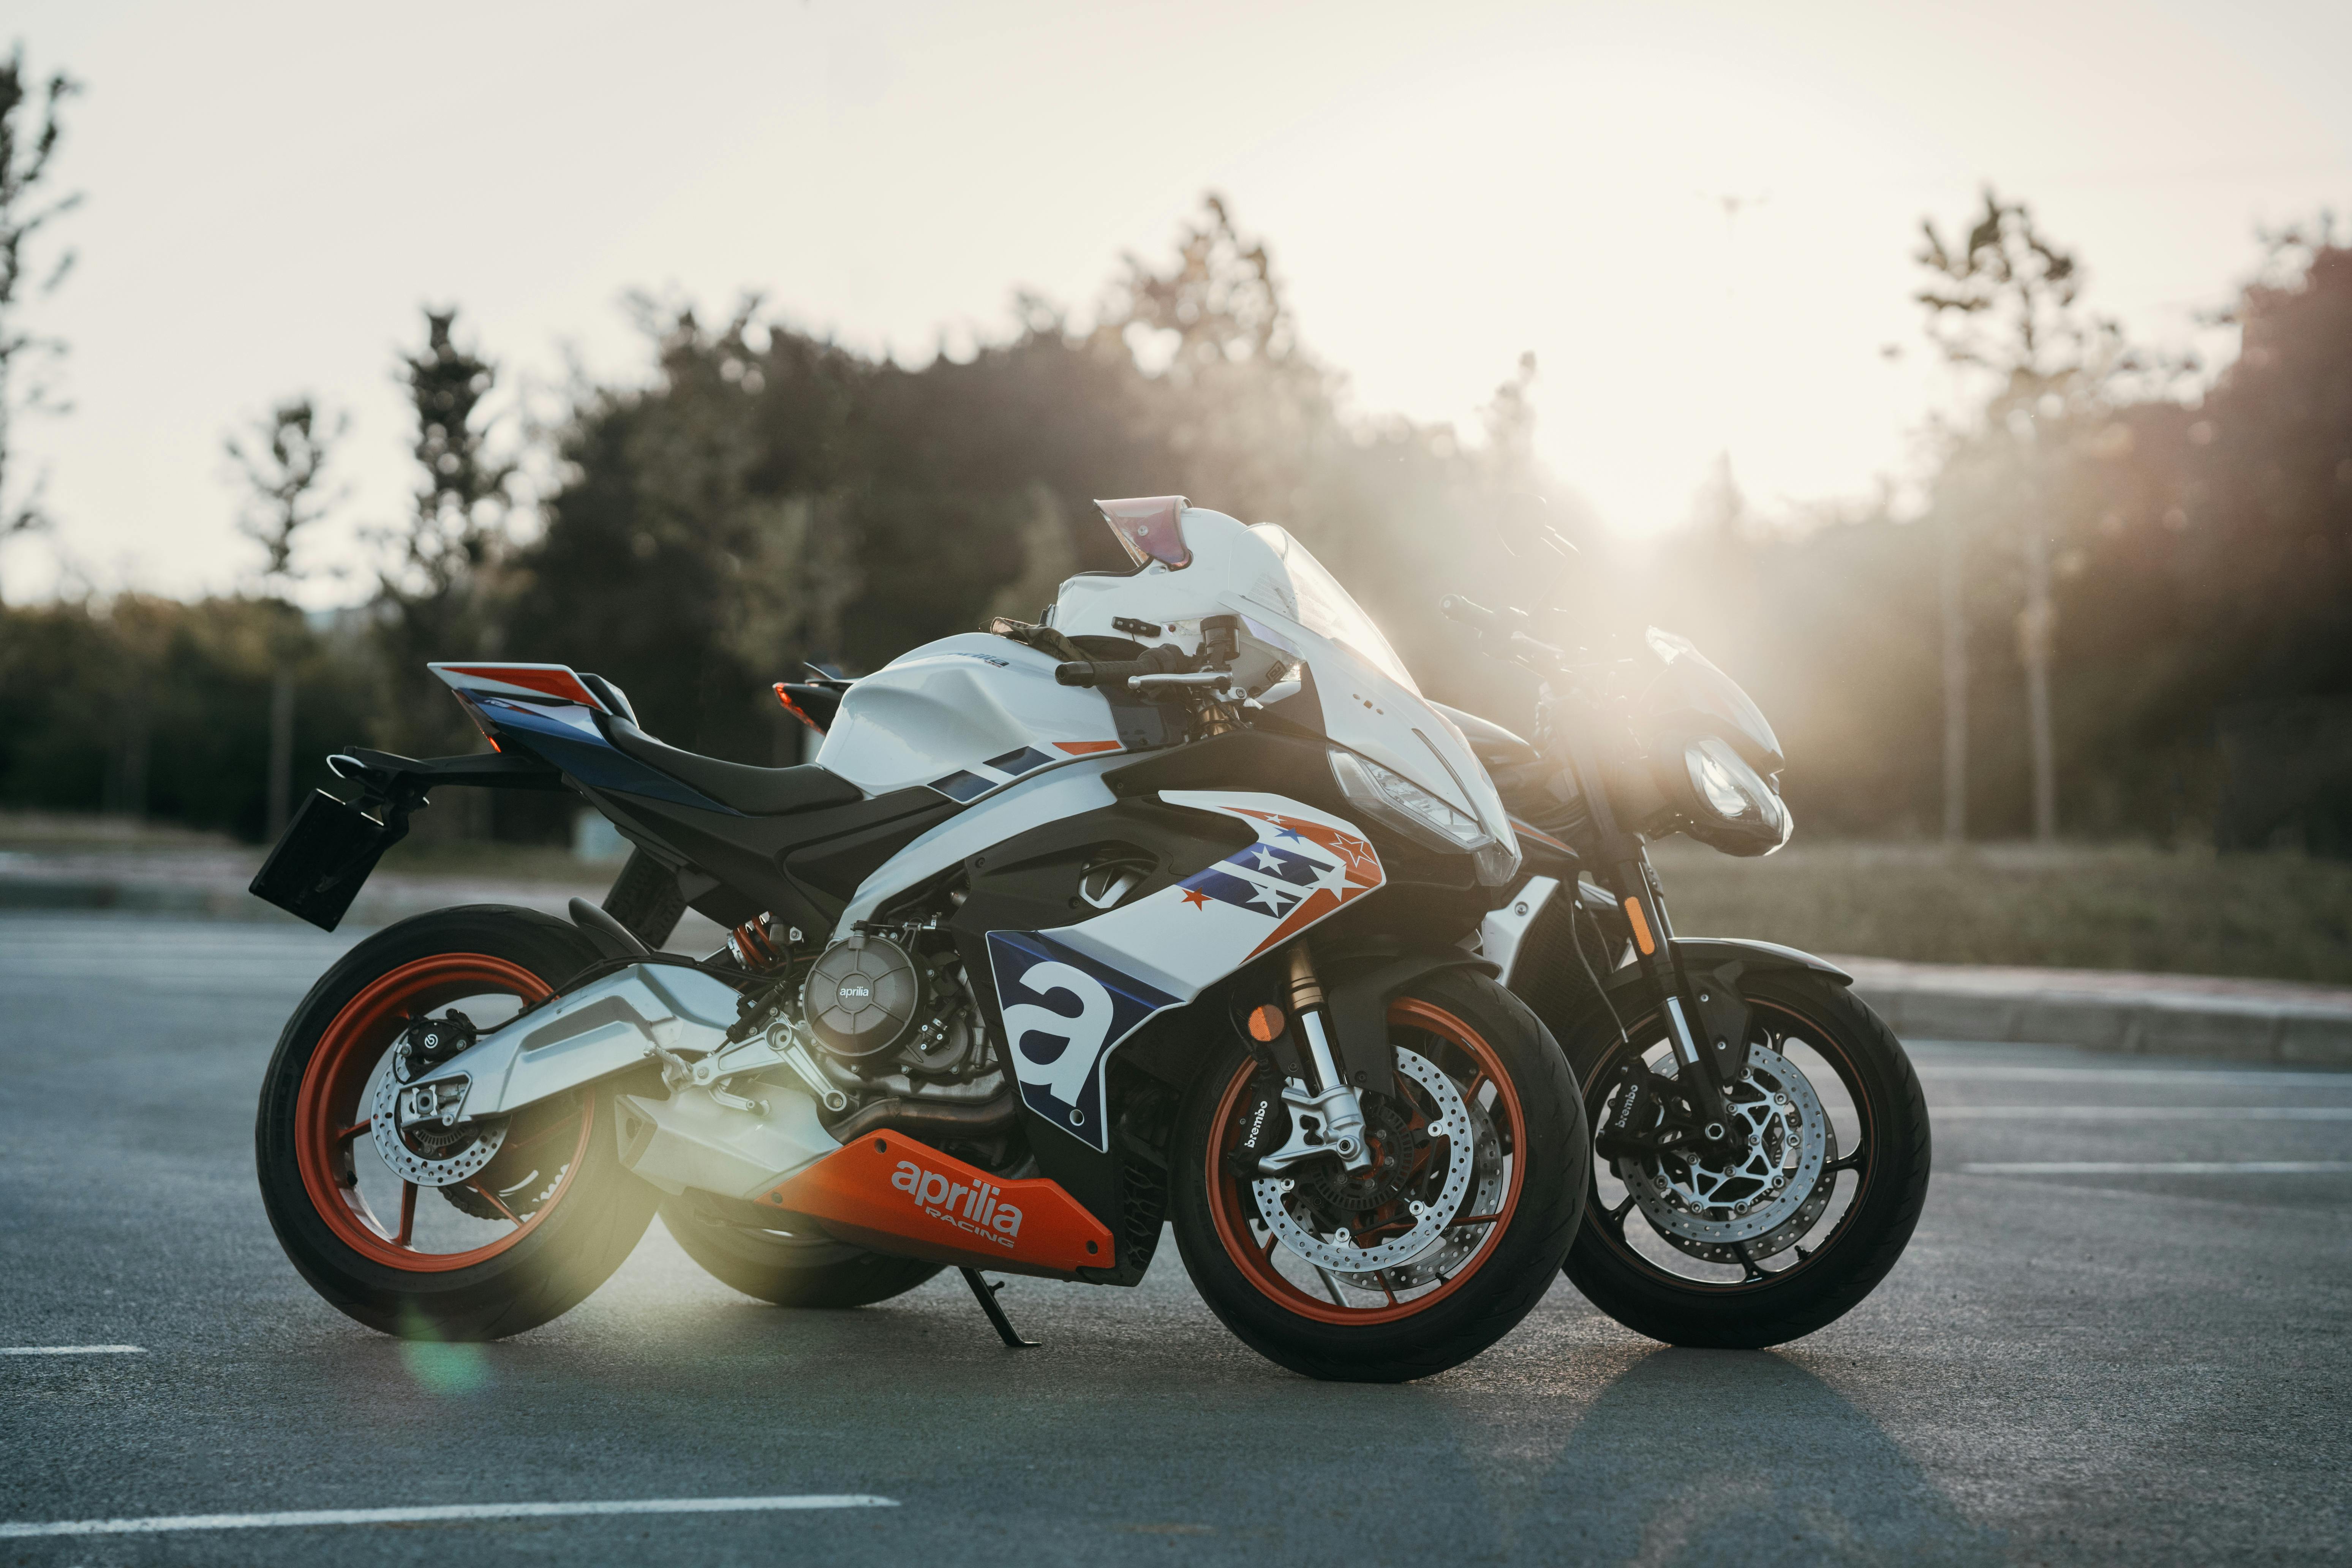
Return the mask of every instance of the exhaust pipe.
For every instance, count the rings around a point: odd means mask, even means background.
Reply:
[[[955,1105],[888,1099],[869,1104],[828,1130],[844,1144],[868,1132],[885,1129],[919,1137],[988,1135],[1011,1129],[1017,1111],[1017,1096],[1011,1089],[992,1100],[971,1105]]]

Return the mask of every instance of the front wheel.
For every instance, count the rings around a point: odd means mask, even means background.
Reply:
[[[1592,1203],[1565,1267],[1569,1279],[1600,1310],[1635,1331],[1678,1346],[1755,1349],[1790,1341],[1832,1322],[1867,1296],[1901,1257],[1924,1206],[1930,1165],[1930,1129],[1919,1083],[1898,1041],[1879,1017],[1839,983],[1813,972],[1778,972],[1744,977],[1739,987],[1749,1011],[1748,1071],[1727,1095],[1733,1136],[1706,1151],[1593,1157]],[[1567,1045],[1595,1126],[1621,1121],[1636,1079],[1647,1079],[1651,1104],[1672,1100],[1677,1064],[1660,1016],[1633,1020],[1622,1039],[1606,1016],[1575,1031]]]
[[[1234,1334],[1276,1363],[1309,1376],[1341,1381],[1399,1382],[1440,1373],[1475,1355],[1513,1329],[1543,1296],[1577,1229],[1590,1167],[1585,1128],[1561,1053],[1531,1012],[1490,979],[1457,969],[1423,978],[1390,1005],[1388,1021],[1398,1066],[1392,1082],[1362,1092],[1373,1163],[1352,1173],[1330,1157],[1289,1167],[1277,1177],[1244,1179],[1233,1159],[1261,1099],[1258,1066],[1236,1037],[1193,1081],[1179,1120],[1172,1220],[1187,1271],[1204,1300]]]

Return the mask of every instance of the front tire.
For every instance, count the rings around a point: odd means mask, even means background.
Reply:
[[[264,1205],[281,1245],[299,1271],[329,1302],[361,1323],[406,1339],[488,1340],[520,1332],[557,1317],[586,1297],[626,1258],[651,1219],[657,1193],[620,1164],[609,1086],[593,1086],[523,1109],[503,1121],[497,1152],[464,1180],[445,1185],[407,1180],[406,1173],[438,1176],[490,1133],[468,1129],[447,1143],[391,1148],[397,1169],[373,1137],[373,1113],[394,1047],[414,1019],[447,1006],[486,1030],[544,998],[599,956],[573,926],[534,911],[498,905],[442,910],[398,922],[357,945],[323,975],[290,1018],[265,1076],[255,1137]]]
[[[1676,1346],[1759,1349],[1799,1338],[1829,1324],[1865,1299],[1901,1258],[1924,1206],[1931,1164],[1930,1129],[1920,1085],[1899,1042],[1876,1014],[1828,975],[1787,970],[1747,976],[1738,988],[1749,1005],[1751,1071],[1738,1092],[1771,1141],[1760,1153],[1787,1184],[1757,1194],[1687,1161],[1680,1167],[1595,1160],[1594,1194],[1564,1271],[1593,1305],[1633,1331]],[[1591,1116],[1599,1122],[1629,1049],[1606,1015],[1575,1030],[1567,1045]],[[1671,1074],[1675,1060],[1656,1014],[1629,1022],[1631,1050]],[[1701,1187],[1752,1205],[1744,1211],[1696,1205]]]
[[[1590,1169],[1585,1126],[1559,1048],[1526,1006],[1485,975],[1451,969],[1418,980],[1391,1005],[1388,1018],[1400,1070],[1386,1092],[1364,1095],[1375,1165],[1358,1176],[1311,1163],[1289,1167],[1286,1182],[1243,1181],[1227,1161],[1242,1137],[1258,1068],[1239,1037],[1230,1038],[1189,1089],[1178,1122],[1172,1218],[1185,1268],[1211,1309],[1244,1342],[1284,1367],[1323,1380],[1393,1383],[1435,1374],[1474,1357],[1513,1329],[1544,1295],[1577,1229]]]

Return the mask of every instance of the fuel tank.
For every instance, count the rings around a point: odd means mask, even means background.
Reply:
[[[1061,686],[1054,678],[1056,658],[1024,645],[982,632],[947,637],[915,648],[848,689],[816,761],[871,795],[910,787],[929,787],[961,802],[973,800],[1054,763],[1122,749],[1110,702],[1096,689]]]

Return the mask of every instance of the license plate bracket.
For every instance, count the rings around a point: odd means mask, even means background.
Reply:
[[[314,789],[304,800],[248,888],[252,894],[321,929],[334,931],[384,852],[406,834],[406,813],[393,810],[382,823],[331,795]]]

